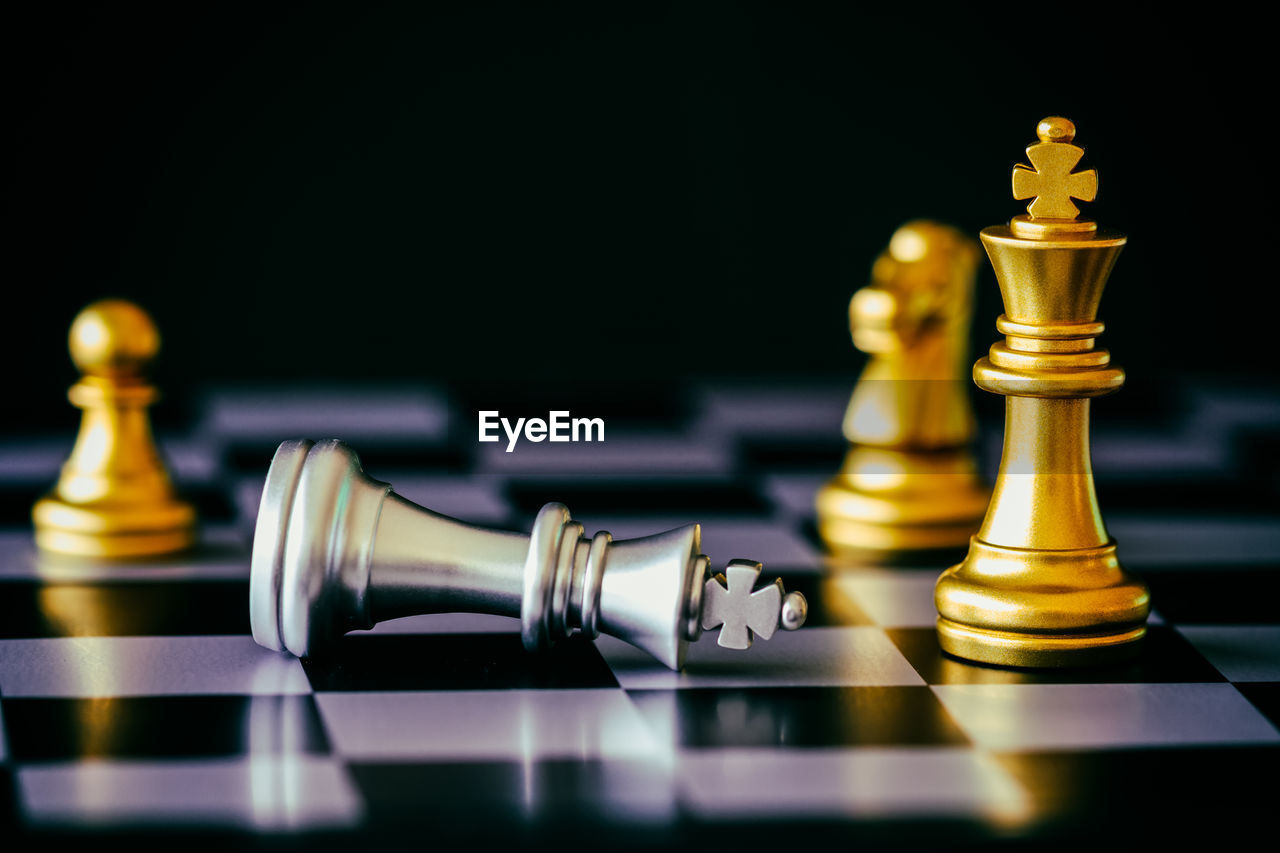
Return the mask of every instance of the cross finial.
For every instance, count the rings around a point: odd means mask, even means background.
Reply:
[[[1038,124],[1037,133],[1040,142],[1029,146],[1026,151],[1032,166],[1018,165],[1012,170],[1013,197],[1018,200],[1035,197],[1027,209],[1032,219],[1051,219],[1072,220],[1080,213],[1071,198],[1090,202],[1097,196],[1098,176],[1094,169],[1078,172],[1072,171],[1083,155],[1083,149],[1072,144],[1075,134],[1075,126],[1071,121],[1060,117],[1047,117]]]
[[[761,563],[744,560],[732,560],[723,572],[705,581],[702,626],[705,631],[723,625],[717,641],[720,646],[735,649],[750,648],[754,634],[769,640],[780,625],[786,630],[794,630],[803,624],[807,610],[805,599],[797,591],[784,595],[782,581],[777,579],[758,590],[752,591],[762,569]]]

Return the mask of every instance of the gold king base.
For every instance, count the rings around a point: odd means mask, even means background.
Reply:
[[[1149,604],[1147,587],[1121,570],[1114,545],[1066,551],[1031,550],[996,546],[974,537],[966,560],[942,573],[934,595],[941,615],[936,625],[942,651],[973,661],[1013,667],[1068,667],[1120,662],[1135,655],[1145,634]]]

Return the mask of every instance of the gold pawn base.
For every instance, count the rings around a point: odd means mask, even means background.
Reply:
[[[1137,654],[1146,631],[1150,595],[1144,583],[1121,570],[1114,545],[1063,551],[1008,548],[985,542],[974,536],[967,559],[942,573],[935,590],[940,646],[944,652],[973,661],[1004,666],[1040,668],[1081,666],[1122,661]]]
[[[195,512],[190,505],[177,501],[166,501],[142,505],[76,505],[51,495],[37,502],[33,508],[36,545],[43,550],[77,557],[112,558],[146,557],[182,551],[194,545],[196,539]]]
[[[821,488],[815,498],[820,536],[834,554],[847,557],[868,557],[964,547],[980,524],[989,504],[990,492],[979,479],[969,450],[914,451],[858,446],[850,449],[841,472]]]

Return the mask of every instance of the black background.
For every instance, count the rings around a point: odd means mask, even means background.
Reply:
[[[1023,211],[1009,195],[1009,172],[1045,114],[1070,116],[1102,187],[1086,214],[1130,236],[1102,303],[1107,345],[1135,383],[1207,375],[1228,380],[1272,376],[1276,363],[1263,296],[1273,292],[1273,78],[1263,24],[1222,3],[1194,15],[1168,4],[1031,3],[986,5],[714,3],[475,4],[62,6],[5,14],[8,146],[5,358],[10,367],[7,426],[67,422],[66,328],[79,307],[111,294],[137,299],[159,322],[166,345],[155,374],[172,399],[224,380],[416,380],[453,386],[502,380],[602,384],[771,375],[853,377],[862,359],[848,341],[846,303],[896,226],[911,218],[936,217],[974,233]],[[1000,299],[988,268],[979,283],[974,355],[991,343]]]

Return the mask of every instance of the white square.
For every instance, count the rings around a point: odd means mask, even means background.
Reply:
[[[924,815],[931,816],[982,816],[1012,823],[1027,817],[1031,809],[1030,798],[1014,778],[987,754],[966,749],[948,748],[856,748],[848,749],[742,749],[690,750],[681,752],[677,761],[683,801],[694,814],[704,819],[863,817]]]
[[[715,475],[729,473],[733,467],[729,448],[721,442],[703,442],[678,434],[611,432],[606,425],[604,441],[555,443],[527,441],[522,435],[508,453],[509,440],[500,426],[497,431],[500,440],[477,445],[477,464],[481,472],[515,475],[571,475],[575,477],[598,475],[647,478],[656,475]]]
[[[661,754],[659,746],[637,710],[620,689],[597,690],[539,690],[316,693],[316,701],[336,753],[356,760],[493,760],[649,758]]]
[[[936,685],[931,688],[962,730],[979,745],[992,750],[1017,751],[1202,744],[1247,744],[1280,743],[1280,732],[1230,684],[988,684]]]
[[[698,427],[721,434],[772,437],[792,437],[799,438],[840,436],[842,423],[853,388],[853,382],[761,385],[753,384],[707,386],[698,392],[704,404]]]
[[[131,563],[118,560],[66,557],[37,549],[30,530],[0,530],[0,552],[5,556],[0,562],[0,577],[36,580],[46,583],[84,584],[141,581],[224,580],[235,581],[248,579],[250,571],[249,541],[243,530],[232,524],[204,524],[199,529],[199,541],[197,547],[188,551]]]
[[[937,614],[934,599],[934,590],[940,571],[862,569],[834,575],[830,584],[835,590],[848,595],[863,613],[879,626],[889,628],[926,627],[931,628],[936,624]]]
[[[0,640],[0,693],[8,697],[111,697],[165,695],[286,695],[310,693],[310,686],[298,659],[257,646],[250,636],[201,637],[90,637]]]
[[[22,766],[16,771],[22,814],[32,824],[98,825],[173,824],[230,825],[262,831],[273,831],[352,826],[363,817],[363,802],[342,765],[332,760],[304,755],[291,755],[193,761],[93,761]]]
[[[209,395],[200,431],[217,438],[262,438],[274,441],[302,438],[317,440],[336,438],[350,441],[396,439],[440,443],[447,438],[449,423],[449,405],[445,396],[437,391],[343,387],[284,387],[249,390],[229,390]]]
[[[6,441],[0,449],[0,475],[7,483],[19,483],[38,484],[45,489],[55,481],[74,444],[75,436],[71,431],[63,435],[55,438],[24,441]],[[29,530],[25,535],[30,536]]]
[[[623,688],[630,690],[711,687],[850,686],[921,685],[925,683],[881,629],[872,627],[803,628],[794,632],[779,631],[768,641],[757,638],[749,650],[730,650],[716,645],[715,631],[707,632],[699,642],[690,645],[685,668],[679,672],[671,671],[645,653],[618,639],[601,635],[596,644]]]

